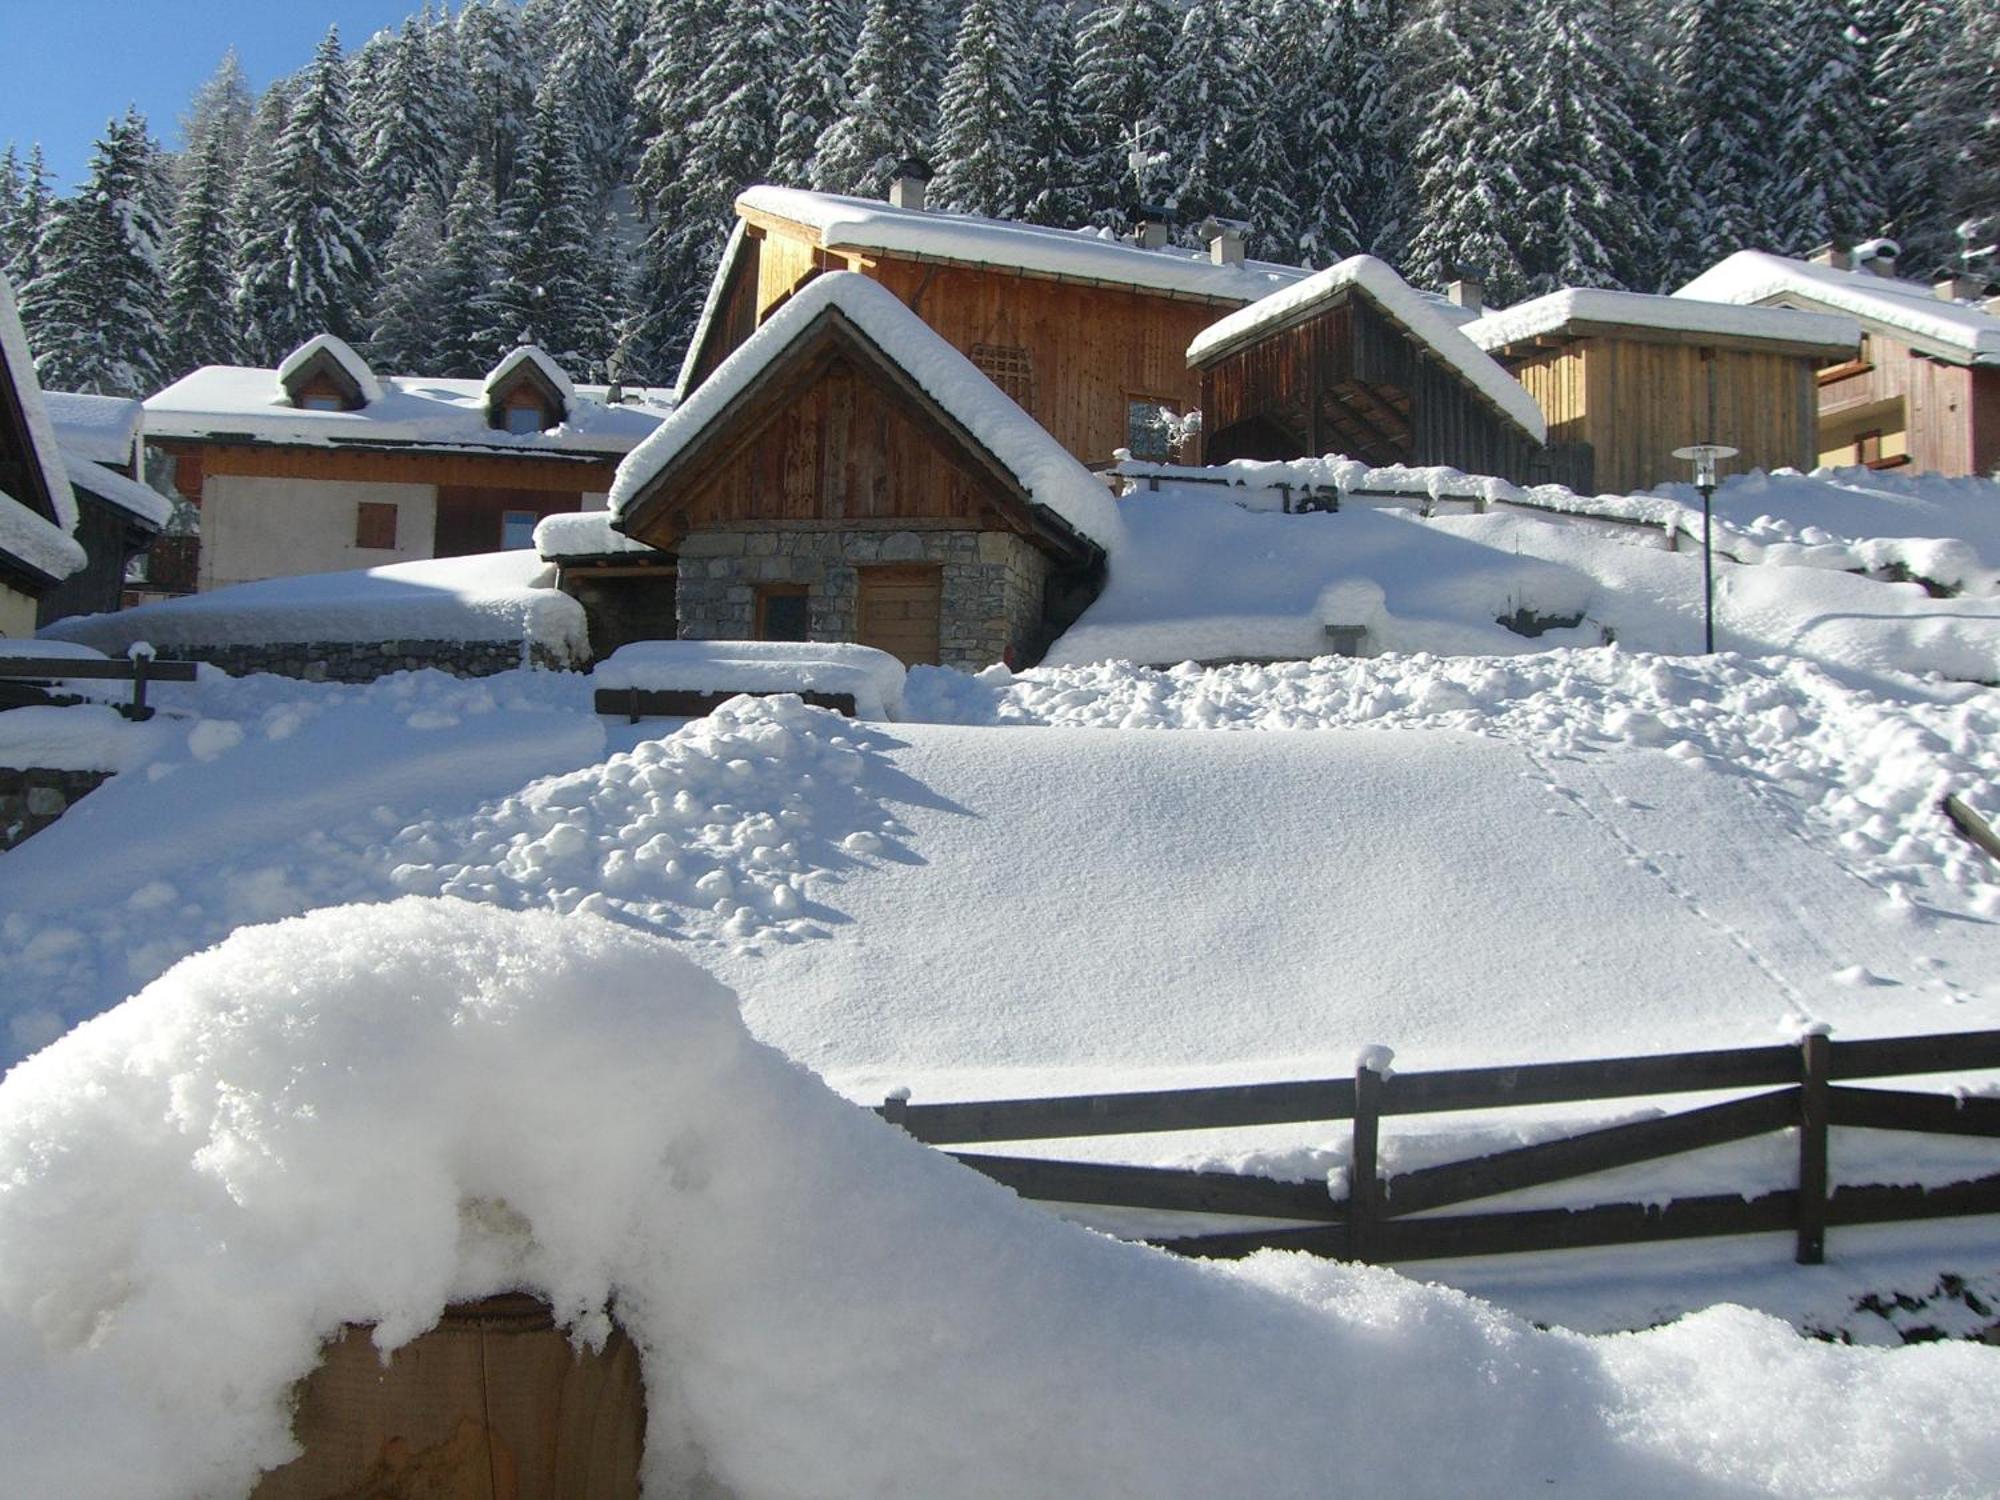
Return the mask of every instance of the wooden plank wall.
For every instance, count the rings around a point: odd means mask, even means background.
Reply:
[[[947,519],[990,527],[992,480],[962,465],[938,436],[844,359],[837,359],[801,391],[776,404],[739,444],[732,458],[696,486],[677,523],[689,530],[754,522],[846,520]]]
[[[262,444],[221,444],[150,440],[179,458],[176,483],[182,494],[197,502],[204,477],[225,475],[384,483],[428,484],[474,488],[553,491],[572,495],[609,490],[617,459],[536,458],[524,456],[415,451],[406,452],[318,447],[285,447]]]
[[[1849,372],[1818,386],[1818,414],[1823,436],[1822,451],[1849,442],[1854,431],[1881,428],[1886,452],[1907,451],[1911,470],[1956,475],[1988,473],[2000,462],[2000,371],[1978,371],[1922,357],[1905,344],[1871,331],[1865,346],[1866,358]],[[1890,404],[1901,401],[1900,413]]]
[[[1200,377],[1186,366],[1185,352],[1194,335],[1233,309],[1233,304],[1197,303],[1125,289],[1060,282],[1003,271],[936,265],[883,258],[871,273],[953,346],[968,355],[980,344],[1027,350],[1032,369],[1031,415],[1080,461],[1100,464],[1127,443],[1128,401],[1137,396],[1165,400],[1185,412],[1201,403]]]

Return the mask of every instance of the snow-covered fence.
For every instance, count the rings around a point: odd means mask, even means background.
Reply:
[[[1815,1030],[1793,1045],[1415,1073],[1390,1072],[1384,1049],[1368,1049],[1349,1078],[1133,1093],[927,1104],[892,1096],[877,1112],[925,1142],[950,1145],[1352,1120],[1346,1199],[1324,1182],[1283,1180],[1231,1172],[950,1153],[1028,1199],[1304,1222],[1290,1226],[1150,1239],[1177,1254],[1235,1259],[1263,1248],[1286,1248],[1350,1260],[1397,1262],[1791,1230],[1800,1264],[1821,1263],[1827,1227],[2000,1213],[2000,1172],[1966,1181],[1916,1186],[1901,1169],[1884,1182],[1829,1185],[1829,1135],[1833,1127],[2000,1139],[2000,1097],[1851,1087],[1846,1080],[2000,1069],[2000,1031],[1838,1042]],[[1558,1136],[1507,1150],[1383,1175],[1378,1166],[1383,1118],[1724,1091],[1741,1093],[1725,1102]],[[1433,1211],[1789,1130],[1798,1131],[1797,1186],[1759,1193],[1738,1188],[1669,1199],[1439,1215]]]

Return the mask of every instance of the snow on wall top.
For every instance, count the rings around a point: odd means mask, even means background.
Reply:
[[[536,526],[532,535],[536,551],[545,561],[622,554],[657,554],[657,549],[613,529],[610,525],[610,513],[602,509],[545,515]]]
[[[75,451],[65,442],[60,449],[62,459],[72,479],[73,488],[93,495],[137,517],[157,529],[165,527],[172,514],[171,502],[157,491]]]
[[[858,718],[879,720],[892,717],[900,707],[906,672],[902,661],[885,651],[854,643],[742,641],[650,640],[627,643],[594,667],[593,681],[599,688],[705,692],[812,692],[853,695]]]
[[[525,365],[532,365],[560,395],[566,408],[575,400],[575,387],[567,374],[555,360],[537,346],[525,344],[516,347],[503,357],[485,377],[484,388],[489,400],[516,370]]]
[[[276,372],[278,399],[290,402],[289,383],[319,355],[325,353],[347,373],[359,389],[364,404],[371,404],[382,399],[383,388],[371,368],[349,344],[332,334],[323,332],[298,347],[281,363]]]
[[[588,659],[587,633],[581,605],[552,586],[552,570],[529,548],[252,582],[113,612],[64,618],[47,627],[46,634],[121,655],[136,640],[162,647],[252,645],[282,642],[377,642],[387,640],[515,641],[543,646],[559,658]]]
[[[835,271],[809,282],[726,360],[620,466],[608,500],[610,512],[621,516],[645,487],[783,350],[825,310],[836,308],[950,414],[1013,475],[1035,504],[1051,511],[1085,537],[1109,549],[1122,534],[1116,504],[1108,489],[969,361],[884,288],[858,273]]]
[[[211,365],[191,373],[145,401],[145,430],[148,437],[245,440],[308,446],[371,442],[417,444],[442,448],[569,452],[607,456],[625,454],[651,432],[671,403],[666,394],[626,388],[627,402],[607,407],[604,386],[576,388],[563,422],[552,430],[513,435],[489,425],[485,380],[400,376],[380,379],[381,396],[359,411],[312,411],[291,406],[271,369]]]
[[[1701,333],[1740,339],[1823,345],[1831,352],[1852,353],[1859,345],[1860,327],[1852,317],[1772,307],[1758,307],[1623,291],[1569,288],[1489,313],[1461,326],[1466,338],[1488,352],[1581,323],[1607,323],[1678,332]]]
[[[0,358],[4,360],[27,425],[28,438],[55,511],[53,523],[15,497],[0,493],[0,551],[49,578],[62,579],[81,569],[87,561],[83,548],[74,538],[77,515],[75,503],[58,450],[54,428],[44,402],[10,283],[0,274]]]
[[[1070,230],[949,212],[903,208],[882,201],[759,184],[736,198],[738,211],[748,209],[798,223],[816,232],[825,248],[927,256],[986,265],[1007,266],[1081,280],[1106,282],[1190,295],[1251,302],[1307,275],[1302,268],[1257,261],[1217,266],[1205,253],[1181,247],[1146,249],[1092,230]]]
[[[1674,297],[1736,303],[1766,303],[1794,297],[1874,322],[1966,358],[1960,362],[2000,365],[2000,319],[1972,304],[1942,300],[1927,285],[1863,271],[1841,270],[1760,251],[1745,250],[1733,254],[1677,290]]]
[[[81,393],[44,391],[43,398],[62,451],[104,465],[133,464],[140,437],[144,411],[143,404],[135,399]]]
[[[1223,318],[1200,333],[1188,347],[1188,363],[1199,364],[1260,333],[1299,316],[1318,303],[1350,288],[1359,292],[1437,354],[1511,420],[1540,442],[1547,441],[1543,413],[1528,392],[1437,308],[1434,299],[1412,288],[1389,265],[1374,256],[1356,255],[1305,278]]]

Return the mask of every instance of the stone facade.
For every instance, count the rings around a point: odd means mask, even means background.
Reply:
[[[517,641],[469,641],[440,639],[367,642],[281,642],[221,645],[177,644],[169,651],[173,657],[210,663],[235,676],[263,672],[311,681],[368,682],[398,671],[432,668],[460,677],[476,677],[513,670],[523,665],[523,645]],[[575,665],[536,646],[529,648],[527,664],[562,670]]]
[[[944,665],[973,670],[998,662],[1009,652],[1037,651],[1042,643],[1044,597],[1050,569],[1047,556],[1013,533],[899,524],[892,528],[863,529],[831,523],[802,522],[697,530],[680,542],[677,611],[679,635],[687,639],[749,639],[756,635],[756,587],[765,584],[803,584],[808,590],[809,633],[815,641],[855,641],[858,568],[876,564],[933,563],[941,567],[940,654]]]
[[[57,821],[67,809],[109,778],[110,772],[23,768],[0,768],[0,851],[10,849]]]

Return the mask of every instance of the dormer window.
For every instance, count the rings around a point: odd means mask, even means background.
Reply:
[[[381,387],[365,362],[344,342],[329,335],[320,335],[292,353],[278,369],[278,383],[287,403],[300,410],[320,412],[359,411],[383,397]]]
[[[485,400],[489,426],[513,436],[528,436],[558,427],[568,420],[575,391],[567,376],[553,360],[534,346],[523,345],[510,352],[485,379]]]
[[[318,393],[303,395],[297,403],[300,408],[305,410],[335,412],[347,409],[345,405],[337,395]]]

